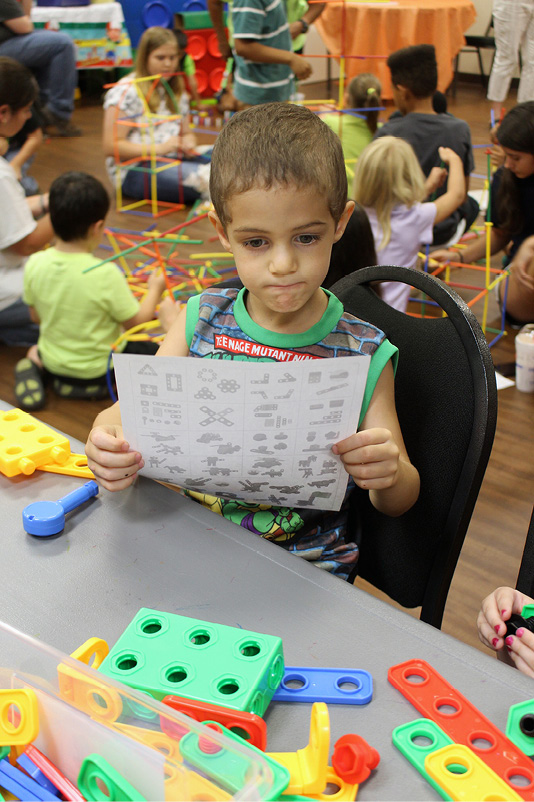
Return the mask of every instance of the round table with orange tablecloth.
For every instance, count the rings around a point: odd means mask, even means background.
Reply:
[[[383,87],[382,98],[392,99],[391,83],[386,61],[389,54],[403,47],[419,44],[431,44],[435,45],[438,68],[438,88],[444,92],[453,78],[453,59],[465,44],[464,33],[476,19],[476,10],[472,0],[391,0],[384,2],[359,2],[352,0],[343,3],[327,1],[327,5],[315,24],[330,54],[337,56],[376,56],[368,59],[347,58],[344,63],[347,80],[362,72],[372,72],[379,77]]]

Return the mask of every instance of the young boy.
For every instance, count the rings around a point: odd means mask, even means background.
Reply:
[[[25,264],[23,301],[29,305],[33,318],[40,326],[38,343],[30,348],[26,358],[19,361],[15,369],[15,394],[20,407],[30,410],[41,408],[45,403],[44,378],[52,378],[54,390],[60,395],[81,398],[107,397],[106,371],[110,349],[123,327],[127,329],[152,319],[157,305],[165,288],[165,281],[162,273],[153,273],[148,283],[148,290],[141,304],[135,299],[119,267],[111,261],[87,273],[86,270],[101,261],[91,254],[101,240],[109,205],[109,197],[102,183],[91,175],[79,172],[68,172],[56,179],[51,186],[49,201],[51,221],[56,237],[55,246],[35,254]]]
[[[408,459],[395,411],[392,358],[397,352],[380,330],[344,312],[340,301],[320,287],[329,269],[331,247],[342,236],[355,204],[347,199],[347,183],[341,145],[336,135],[312,112],[303,107],[280,103],[258,106],[236,114],[223,129],[216,142],[213,153],[210,189],[215,211],[209,214],[224,249],[233,252],[243,289],[213,288],[191,299],[176,320],[157,354],[225,359],[245,358],[241,349],[238,357],[231,349],[236,339],[273,347],[281,360],[294,353],[319,357],[372,355],[359,431],[332,447],[357,485],[369,491],[373,504],[384,513],[398,516],[410,508],[419,496],[419,475]],[[346,579],[354,576],[359,548],[346,531],[346,504],[339,513],[251,505],[189,493],[219,513]],[[141,454],[130,450],[122,432],[119,404],[100,413],[86,445],[88,463],[103,486],[114,491],[130,486],[144,463]]]
[[[469,187],[469,176],[474,167],[470,130],[466,122],[446,113],[436,113],[433,107],[433,97],[437,87],[438,74],[434,46],[425,44],[403,48],[388,56],[387,64],[390,69],[394,101],[401,114],[388,121],[375,133],[375,138],[389,135],[403,138],[412,145],[425,176],[429,175],[433,167],[440,166],[439,147],[448,147],[455,151],[463,162],[466,181],[466,195],[464,202],[453,214],[434,227],[433,243],[437,245],[445,243],[453,237],[461,220],[465,220],[465,230],[469,228],[478,215],[479,207],[475,200],[467,195]],[[438,197],[446,191],[446,183],[437,192]]]

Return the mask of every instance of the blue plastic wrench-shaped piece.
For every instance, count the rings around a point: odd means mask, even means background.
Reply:
[[[22,512],[24,530],[32,535],[44,537],[57,534],[63,530],[65,525],[65,514],[69,512],[97,495],[99,491],[98,484],[92,480],[87,482],[81,487],[68,494],[57,501],[41,501],[30,504]]]
[[[326,668],[294,667],[286,666],[284,676],[278,689],[273,696],[273,701],[296,702],[324,702],[332,704],[346,704],[363,705],[371,701],[373,690],[372,675],[366,671],[354,669]]]

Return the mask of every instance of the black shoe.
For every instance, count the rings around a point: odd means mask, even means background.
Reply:
[[[82,130],[78,127],[69,119],[59,117],[47,107],[45,110],[45,127],[46,133],[50,136],[73,137],[77,137],[82,135]]]

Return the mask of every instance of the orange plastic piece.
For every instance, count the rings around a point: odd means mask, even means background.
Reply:
[[[14,409],[0,413],[0,471],[9,477],[20,474],[31,475],[40,465],[53,464],[63,464],[68,460],[70,453],[70,444],[68,439],[20,409]]]
[[[322,702],[317,702],[312,705],[310,728],[310,738],[308,746],[294,753],[267,753],[269,757],[275,760],[290,771],[290,781],[285,793],[302,795],[319,794],[326,789],[330,738],[330,730],[329,715],[327,705]]]
[[[378,751],[369,745],[361,736],[354,734],[343,735],[336,743],[332,757],[332,765],[338,776],[348,783],[355,783],[360,784],[368,778],[371,771],[378,766],[380,759]]]
[[[33,690],[27,689],[1,689],[0,694],[0,746],[12,746],[27,745],[35,739],[39,732],[39,726],[37,698]]]
[[[94,479],[95,477],[92,471],[88,468],[86,455],[71,453],[66,462],[62,465],[54,464],[38,465],[37,469],[42,471],[65,475],[70,475],[83,478]]]

